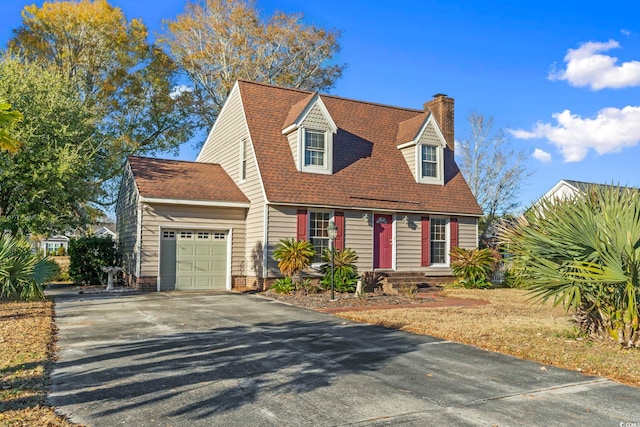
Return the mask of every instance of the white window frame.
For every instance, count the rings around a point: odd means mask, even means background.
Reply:
[[[429,223],[429,246],[429,265],[432,267],[448,267],[450,263],[449,251],[450,245],[450,218],[441,216],[431,216]],[[433,250],[433,246],[434,241],[432,237],[432,232],[434,224],[434,220],[444,220],[445,235],[444,246],[444,263],[439,263],[433,262],[434,251]]]
[[[312,214],[328,214],[327,226],[330,221],[335,221],[334,212],[332,211],[321,209],[307,209],[307,234],[309,241],[313,244],[313,239],[320,239],[325,240],[326,238],[327,243],[326,247],[329,248],[331,243],[328,236],[316,237],[311,234],[312,229],[311,225],[312,219]],[[315,254],[319,257],[319,261],[315,259],[311,265],[315,267],[323,264],[322,257],[322,253]],[[314,250],[316,247],[314,244]]]
[[[421,183],[436,184],[443,185],[444,181],[443,179],[444,175],[444,150],[442,146],[427,144],[416,144],[416,165],[417,181]],[[423,166],[422,157],[423,147],[434,147],[436,151],[436,177],[423,176]]]
[[[298,163],[300,166],[299,170],[305,172],[327,174],[332,174],[333,146],[333,133],[325,130],[313,128],[301,127],[298,131],[298,138],[300,142],[299,147],[299,152]],[[324,160],[323,165],[306,165],[305,161],[307,149],[307,132],[315,133],[324,135]]]

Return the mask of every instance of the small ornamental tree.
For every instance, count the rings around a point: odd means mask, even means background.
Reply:
[[[277,244],[273,255],[278,262],[278,266],[281,272],[287,277],[291,277],[296,285],[300,281],[300,272],[310,266],[316,253],[311,242],[304,240],[297,240],[292,238],[290,239],[283,239]]]
[[[82,237],[84,238],[72,239],[69,243],[69,253],[70,259],[69,274],[71,278],[76,284],[87,285],[101,284],[105,273],[102,271],[102,267],[119,265],[119,258],[115,243],[111,237]]]

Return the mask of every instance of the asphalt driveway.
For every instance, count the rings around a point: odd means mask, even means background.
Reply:
[[[331,426],[354,425],[545,425],[616,426],[640,422],[640,390],[603,379],[522,360],[431,337],[349,322],[329,315],[301,309],[249,295],[175,292],[167,293],[98,296],[67,294],[56,296],[56,323],[59,329],[58,357],[52,376],[50,402],[74,421],[94,426],[255,426],[288,425]]]

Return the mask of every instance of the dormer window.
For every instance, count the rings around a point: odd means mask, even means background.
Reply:
[[[417,162],[417,172],[419,182],[424,183],[443,184],[444,165],[443,164],[443,147],[441,146],[426,144],[419,144],[416,146]]]
[[[319,95],[315,93],[308,96],[292,107],[286,120],[282,132],[287,137],[297,170],[301,172],[323,174],[333,174],[333,137],[337,132],[337,128],[334,122]]]
[[[437,178],[438,174],[437,147],[433,146],[425,145],[421,145],[421,174],[422,178]]]
[[[307,167],[311,166],[326,167],[326,149],[325,132],[323,131],[306,129],[304,132],[304,166]]]

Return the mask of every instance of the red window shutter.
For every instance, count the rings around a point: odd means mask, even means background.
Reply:
[[[459,231],[458,218],[456,217],[451,217],[450,220],[450,251],[454,248],[459,246]]]
[[[422,248],[421,257],[421,266],[430,266],[430,217],[421,217],[421,244]]]
[[[337,229],[337,235],[335,241],[335,248],[339,250],[343,250],[345,246],[345,242],[344,233],[345,223],[344,212],[334,212],[334,221],[336,225]]]
[[[307,232],[308,226],[307,228],[308,222],[308,214],[306,209],[299,209],[297,212],[297,237],[296,235],[297,240],[308,240]]]

